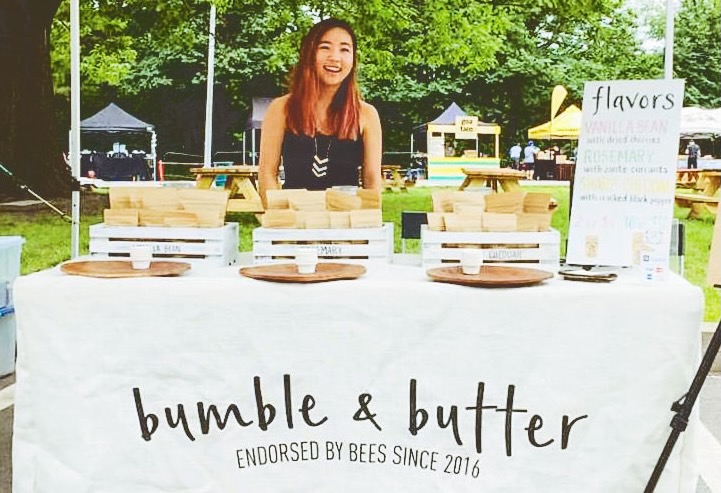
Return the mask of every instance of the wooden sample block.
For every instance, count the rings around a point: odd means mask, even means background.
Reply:
[[[526,212],[521,215],[531,218],[535,221],[537,229],[540,232],[549,231],[551,226],[552,214],[551,212],[537,213],[530,213]]]
[[[379,209],[361,209],[357,210],[349,211],[351,228],[379,228],[383,226],[382,217],[382,211]]]
[[[482,231],[483,223],[483,215],[470,215],[454,213],[448,213],[443,216],[446,231],[457,232],[478,232]]]
[[[180,199],[179,190],[175,188],[147,188],[142,190],[141,194],[142,198],[142,208],[165,211],[176,211],[181,210],[182,206]]]
[[[518,213],[520,214],[515,214],[516,218],[516,231],[531,232],[538,232],[538,220],[534,215],[526,213]]]
[[[329,211],[348,211],[361,209],[362,205],[362,198],[358,196],[349,194],[336,190],[328,189],[325,194],[325,208]]]
[[[531,213],[543,213],[549,211],[552,197],[550,193],[528,192],[525,197],[523,203],[523,211]]]
[[[305,210],[326,211],[326,206],[325,191],[305,191],[301,194],[298,194],[288,198],[288,202],[291,209],[296,210]]]
[[[137,187],[110,187],[109,192],[110,209],[138,209],[142,208],[142,192],[144,189]]]
[[[163,225],[170,227],[182,227],[186,228],[191,227],[198,227],[198,218],[195,213],[184,211],[164,211]]]
[[[517,223],[517,219],[515,214],[486,212],[483,216],[483,231],[508,232],[516,231]],[[498,194],[501,195],[505,195],[508,193]]]
[[[297,226],[306,229],[330,229],[330,222],[329,213],[325,211],[298,211],[297,213],[296,222]]]
[[[525,192],[504,192],[502,193],[496,193],[485,196],[486,212],[495,213],[518,213],[523,212],[524,200]]]
[[[330,211],[328,213],[330,228],[333,229],[348,229],[351,227],[350,218],[350,212],[344,211]]]
[[[461,191],[453,191],[452,194],[453,211],[456,212],[456,205],[460,204],[464,205],[473,206],[484,208],[485,206],[485,198],[486,194],[481,193],[477,192]]]
[[[178,194],[180,199],[182,211],[183,210],[207,216],[210,214],[216,215],[219,213],[225,214],[230,194],[229,190],[188,189],[187,189],[179,189]]]
[[[164,212],[150,209],[138,209],[138,226],[164,226]]]
[[[361,199],[362,203],[361,208],[366,209],[382,209],[382,194],[380,190],[376,190],[362,189],[363,188],[357,190],[356,195]]]
[[[482,215],[485,211],[485,205],[477,205],[459,202],[455,202],[453,205],[453,212],[462,214],[471,215]]]
[[[305,189],[279,189],[275,190],[266,190],[266,209],[290,209],[289,198],[304,194],[308,191]]]
[[[138,210],[128,208],[122,209],[111,209],[104,209],[104,223],[110,226],[138,226]]]
[[[433,212],[453,212],[453,201],[454,191],[432,191],[432,196]]]
[[[432,231],[444,231],[445,229],[444,213],[438,212],[427,212],[428,229]]]
[[[263,227],[268,228],[296,228],[296,211],[291,209],[267,209],[263,215],[262,220]]]
[[[221,211],[193,211],[197,218],[197,223],[198,227],[204,228],[221,227],[224,225],[225,217],[225,210]]]

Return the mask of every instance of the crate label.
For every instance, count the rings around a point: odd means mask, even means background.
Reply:
[[[493,250],[486,250],[484,257],[489,260],[522,260],[523,258],[521,250],[495,249]]]
[[[343,255],[343,247],[340,245],[317,245],[318,256],[338,256]]]
[[[134,243],[129,246],[129,248],[135,246],[151,246],[153,254],[178,254],[182,253],[181,245],[176,243],[166,242],[168,243],[142,243]]]

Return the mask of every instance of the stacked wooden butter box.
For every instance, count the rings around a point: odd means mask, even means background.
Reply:
[[[218,265],[233,265],[237,262],[239,238],[238,223],[224,223],[229,192],[222,190],[183,189],[167,188],[115,187],[110,189],[110,208],[104,211],[104,223],[90,226],[90,255],[97,257],[128,257],[131,245],[152,245],[154,259],[174,259]]]
[[[336,260],[344,261],[391,260],[393,251],[393,223],[382,224],[381,192],[375,190],[353,189],[349,191],[330,189],[325,191],[291,190],[270,190],[266,192],[266,210],[262,220],[263,227],[253,230],[253,251],[255,264],[287,261],[292,258],[298,245],[316,245],[320,261]]]
[[[110,208],[104,211],[104,223],[109,226],[197,227],[213,228],[223,226],[230,191],[220,190],[135,187],[116,187],[109,190]]]
[[[422,264],[427,267],[459,262],[462,248],[478,248],[484,250],[484,262],[537,267],[553,271],[558,271],[560,252],[560,233],[550,228],[552,215],[550,194],[531,192],[508,192],[486,195],[476,192],[437,191],[432,194],[434,212],[428,213],[428,225],[421,230]]]

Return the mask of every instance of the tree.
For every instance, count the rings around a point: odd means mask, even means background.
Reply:
[[[0,87],[0,162],[12,171],[17,177],[39,193],[57,195],[67,190],[70,184],[70,174],[62,159],[53,108],[53,85],[49,61],[49,37],[52,21],[61,0],[3,0],[0,4],[0,64],[3,68]],[[8,193],[17,192],[7,180],[0,180],[0,190]]]
[[[721,0],[684,0],[678,13],[675,32],[674,71],[676,77],[686,78],[685,104],[710,108],[721,107]]]
[[[569,101],[579,102],[584,80],[646,77],[658,70],[658,54],[641,54],[633,32],[635,19],[620,7],[621,0],[473,0],[333,0],[225,0],[217,2],[219,14],[216,35],[216,52],[214,145],[232,145],[243,125],[240,116],[249,109],[252,97],[281,95],[291,66],[295,63],[301,37],[318,18],[332,15],[347,19],[358,32],[361,87],[365,98],[378,107],[384,122],[384,148],[391,151],[406,150],[411,128],[436,116],[452,100],[485,120],[501,124],[505,140],[547,117],[550,87],[561,82],[572,92]],[[123,0],[82,0],[81,17],[83,110],[85,117],[113,100],[144,120],[156,124],[162,147],[200,151],[202,147],[207,59],[208,0]],[[68,101],[67,4],[65,0],[55,20],[53,64],[57,94]]]

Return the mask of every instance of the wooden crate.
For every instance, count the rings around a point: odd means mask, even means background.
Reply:
[[[122,227],[108,226],[103,223],[90,226],[89,230],[90,238],[89,248],[91,256],[105,258],[129,257],[129,247],[137,245],[152,245],[154,259],[176,259],[193,263],[200,262],[221,266],[235,265],[238,257],[239,233],[238,223],[226,223],[223,227],[213,228],[178,227]]]
[[[560,247],[560,234],[555,229],[547,232],[461,232],[429,231],[427,226],[423,226],[421,232],[422,263],[425,268],[460,262],[462,248],[482,248],[484,252],[484,263],[510,265],[537,268],[557,272],[559,267]]]
[[[393,253],[393,223],[385,223],[381,228],[318,229],[300,229],[256,228],[253,232],[253,255],[255,264],[262,264],[293,261],[296,247],[300,245],[315,245],[318,251],[319,261],[365,262],[370,261],[378,261],[391,262]]]

